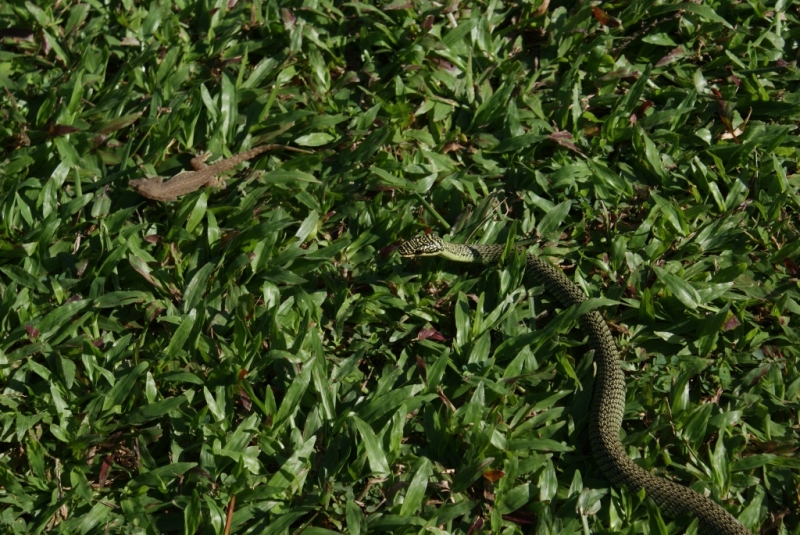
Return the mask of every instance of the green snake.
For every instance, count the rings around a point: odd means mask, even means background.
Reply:
[[[626,487],[634,494],[644,488],[647,495],[669,516],[688,515],[699,520],[699,533],[707,535],[752,535],[741,523],[715,502],[683,486],[652,474],[638,466],[626,453],[619,437],[625,406],[625,379],[619,363],[618,350],[605,321],[598,311],[593,310],[580,316],[579,325],[588,338],[590,348],[594,350],[596,373],[589,431],[593,455],[603,474],[613,485]],[[421,235],[401,244],[397,251],[403,257],[440,256],[453,261],[486,264],[495,263],[500,259],[504,249],[502,245],[449,244],[436,235]],[[577,305],[586,300],[584,292],[559,269],[539,257],[527,254],[527,272],[565,307]]]

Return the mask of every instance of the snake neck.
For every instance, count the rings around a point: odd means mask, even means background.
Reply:
[[[489,264],[497,261],[502,257],[503,247],[498,245],[480,245],[458,244],[448,242],[444,242],[439,255],[452,261],[485,264]]]
[[[525,252],[523,248],[517,247],[518,252],[525,254],[528,272],[535,282],[540,284],[564,306],[577,305],[586,300],[586,296],[580,288],[567,278],[563,271],[544,259]],[[503,245],[463,244],[456,244],[442,241],[439,245],[441,249],[434,254],[453,261],[484,264],[496,263],[502,256],[504,249]],[[616,355],[616,349],[605,322],[601,321],[597,328],[604,329]]]

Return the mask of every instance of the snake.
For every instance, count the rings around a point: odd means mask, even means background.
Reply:
[[[579,316],[578,323],[588,341],[589,348],[594,351],[596,373],[588,428],[593,458],[603,474],[612,485],[627,488],[635,494],[644,489],[645,495],[653,500],[664,514],[673,517],[684,515],[698,519],[698,533],[705,535],[753,535],[743,525],[720,505],[706,497],[682,485],[650,473],[635,463],[626,453],[620,438],[620,433],[625,407],[625,379],[620,364],[620,356],[607,324],[598,310],[591,310]],[[402,257],[438,256],[456,262],[487,264],[497,263],[503,255],[504,245],[460,244],[448,242],[434,234],[422,234],[402,243],[397,250]],[[588,298],[579,286],[568,279],[564,272],[546,260],[526,252],[526,272],[565,308],[581,304]]]

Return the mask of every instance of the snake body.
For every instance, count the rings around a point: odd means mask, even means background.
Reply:
[[[625,382],[616,345],[606,323],[598,311],[592,310],[579,317],[579,325],[589,340],[589,347],[594,350],[596,374],[589,428],[593,456],[605,477],[614,485],[626,487],[635,494],[642,488],[666,515],[675,516],[686,514],[699,520],[699,533],[706,535],[752,535],[742,524],[718,504],[686,487],[652,474],[638,466],[626,453],[619,437],[625,406]],[[403,257],[440,256],[454,261],[487,264],[499,261],[504,249],[502,245],[474,245],[449,243],[434,235],[421,235],[401,244],[398,251]],[[539,257],[527,254],[527,272],[565,307],[577,305],[587,299],[585,293],[565,276],[562,271]]]

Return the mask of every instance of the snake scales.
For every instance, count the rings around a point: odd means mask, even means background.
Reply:
[[[642,489],[669,517],[686,514],[699,520],[699,533],[709,535],[751,535],[748,530],[718,504],[684,486],[651,474],[635,464],[625,452],[619,437],[625,406],[625,379],[620,367],[617,348],[606,323],[598,311],[593,310],[579,317],[580,327],[588,337],[597,368],[589,430],[593,455],[603,474],[615,486],[625,486],[635,493]],[[500,245],[465,245],[449,243],[434,235],[420,235],[402,244],[397,251],[404,257],[441,256],[454,261],[477,263],[493,263],[501,257],[504,247]],[[587,298],[582,290],[567,278],[563,272],[541,258],[527,254],[527,271],[565,307],[581,304]]]

